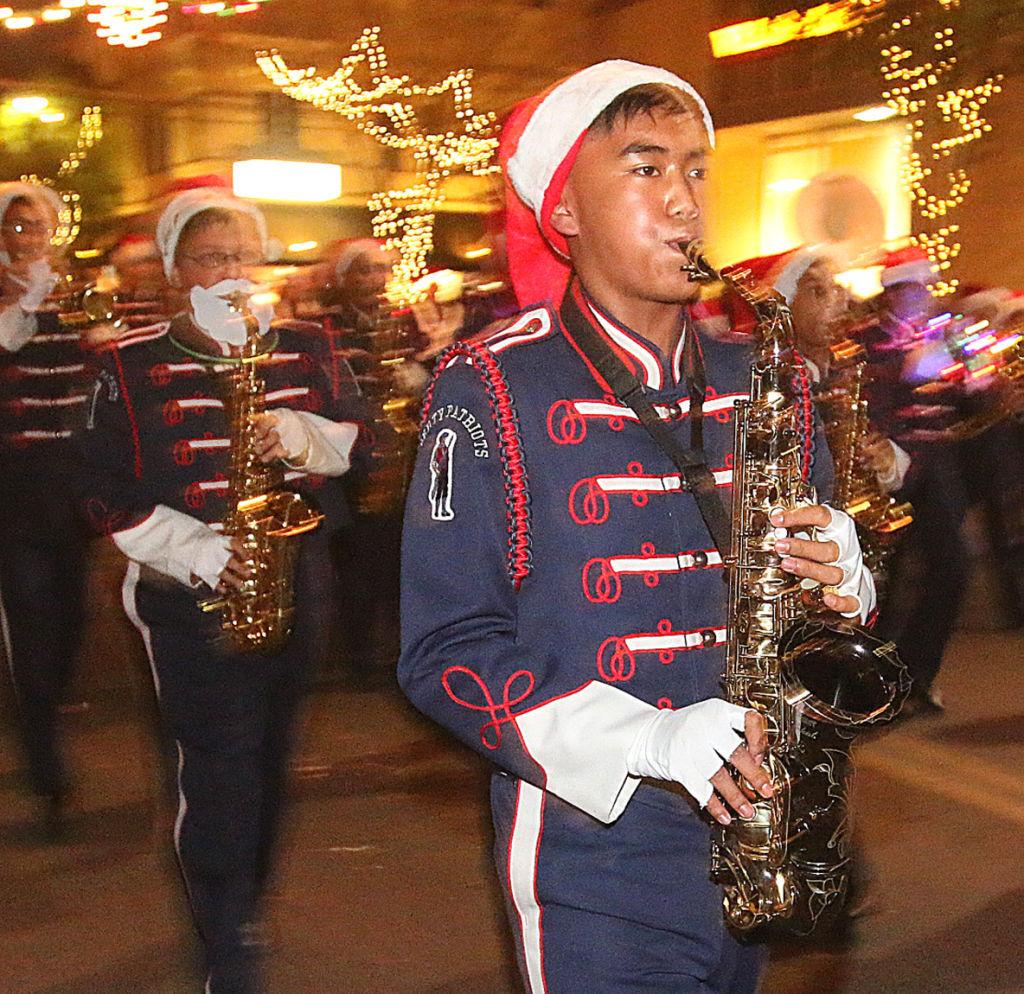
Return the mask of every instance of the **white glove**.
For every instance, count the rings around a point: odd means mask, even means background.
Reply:
[[[858,616],[863,623],[876,605],[874,582],[870,571],[864,564],[854,521],[848,514],[825,505],[831,514],[829,525],[815,528],[814,538],[818,541],[834,541],[839,548],[838,558],[828,565],[838,566],[844,574],[840,584],[833,585],[837,595],[857,597],[859,608],[842,616],[853,618]]]
[[[287,408],[276,408],[266,412],[275,416],[276,422],[275,429],[285,450],[287,461],[296,460],[309,450],[310,440],[302,419],[297,411]]]
[[[710,779],[742,743],[747,709],[717,698],[711,698],[677,710],[663,709],[654,714],[638,731],[627,756],[627,767],[631,775],[678,782],[704,807],[714,792]]]
[[[195,576],[214,589],[219,582],[221,574],[231,556],[229,539],[200,520],[164,505],[157,505],[149,517],[137,525],[113,534],[112,539],[119,549],[129,558],[171,577],[188,586],[196,587]]]
[[[275,429],[287,454],[285,462],[295,469],[326,476],[340,476],[348,470],[350,465],[350,453],[358,435],[358,426],[350,422],[336,422],[312,413],[285,408],[276,408],[267,411],[277,419]]]

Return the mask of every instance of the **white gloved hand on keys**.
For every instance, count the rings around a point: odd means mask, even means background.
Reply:
[[[760,767],[760,756],[751,756],[743,746],[750,710],[717,698],[712,698],[677,710],[665,709],[659,711],[642,726],[632,744],[627,759],[627,767],[632,775],[677,782],[704,808],[712,798],[717,787],[731,807],[747,818],[754,812],[723,766],[727,762],[740,761],[740,771],[763,796],[771,796],[772,790],[767,772]],[[729,820],[724,808],[716,804],[715,816],[721,821]],[[724,777],[711,781],[722,770]]]

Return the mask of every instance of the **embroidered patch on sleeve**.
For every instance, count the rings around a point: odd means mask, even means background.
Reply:
[[[445,427],[438,432],[431,454],[429,466],[430,476],[429,497],[432,519],[438,521],[449,521],[454,519],[455,513],[452,506],[454,451],[458,437],[455,431]]]

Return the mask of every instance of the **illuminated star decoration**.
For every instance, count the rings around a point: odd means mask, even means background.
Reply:
[[[969,194],[972,182],[962,163],[966,149],[993,130],[982,112],[993,96],[1001,92],[1002,75],[994,75],[972,85],[951,85],[948,79],[957,72],[955,13],[960,9],[960,0],[930,0],[930,7],[938,6],[938,18],[923,10],[893,21],[883,38],[882,71],[886,87],[882,97],[906,120],[905,151],[901,177],[911,196],[915,210],[921,220],[912,240],[926,251],[941,272],[936,291],[940,296],[956,290],[959,282],[948,273],[962,249],[957,237],[961,227],[951,219]]]
[[[454,170],[464,170],[474,175],[484,175],[498,170],[492,161],[497,145],[494,113],[478,113],[472,108],[471,68],[455,69],[436,84],[422,85],[411,82],[409,77],[389,74],[387,57],[379,39],[380,27],[366,28],[331,76],[316,76],[316,68],[290,69],[277,52],[258,53],[257,62],[267,78],[293,98],[339,114],[355,124],[358,129],[389,149],[411,153],[417,173],[417,182],[405,188],[376,192],[367,203],[373,214],[374,235],[399,254],[388,288],[388,296],[396,304],[408,303],[415,296],[411,286],[426,270],[426,259],[433,246],[433,229],[436,211],[444,201],[443,180]],[[450,93],[459,130],[430,132],[419,122],[412,99],[442,97]],[[356,80],[357,74],[369,79],[369,87]]]
[[[23,181],[45,186],[55,190],[63,201],[63,205],[59,212],[57,226],[51,241],[55,247],[69,247],[77,238],[81,228],[82,212],[79,193],[72,189],[58,189],[58,183],[74,175],[96,143],[103,137],[101,108],[97,105],[83,108],[75,148],[62,161],[55,181],[32,174],[21,176]]]

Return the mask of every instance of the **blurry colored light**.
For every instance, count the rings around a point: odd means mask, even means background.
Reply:
[[[341,166],[329,163],[258,159],[236,161],[232,167],[233,190],[236,195],[245,198],[302,203],[322,203],[337,199],[341,194],[342,187]]]
[[[482,247],[469,250],[464,253],[464,258],[471,260],[485,257],[492,254],[492,249],[488,247]]]
[[[965,353],[972,354],[983,350],[990,345],[994,344],[996,340],[995,336],[990,334],[971,340],[964,346],[963,350]]]
[[[1022,340],[1022,335],[1012,335],[997,342],[990,350],[993,354],[998,354],[1012,347]]]
[[[14,111],[19,113],[37,115],[43,111],[48,107],[49,103],[48,99],[44,97],[28,96],[30,97],[16,97],[11,100],[11,106]]]
[[[869,123],[887,120],[897,115],[898,111],[887,105],[877,105],[858,112],[853,115],[856,120]]]
[[[5,27],[11,30],[22,30],[34,26],[36,22],[34,17],[30,16],[12,16],[7,18],[4,22]]]
[[[66,116],[63,112],[57,111],[51,111],[39,115],[40,122],[48,124],[60,123],[64,121]]]
[[[74,254],[77,259],[85,260],[99,257],[102,253],[100,249],[93,248],[89,249],[76,250]]]
[[[796,192],[803,189],[808,186],[810,181],[806,179],[794,178],[783,178],[767,184],[767,189],[773,192],[785,193]]]
[[[318,242],[314,240],[310,240],[308,241],[303,241],[290,244],[286,247],[288,251],[294,253],[299,253],[313,250],[318,247]]]
[[[44,21],[49,22],[55,22],[69,19],[72,15],[70,10],[62,8],[49,8],[43,10],[41,16]]]
[[[86,0],[60,0],[60,6],[69,9],[78,9],[84,7],[86,4]]]

